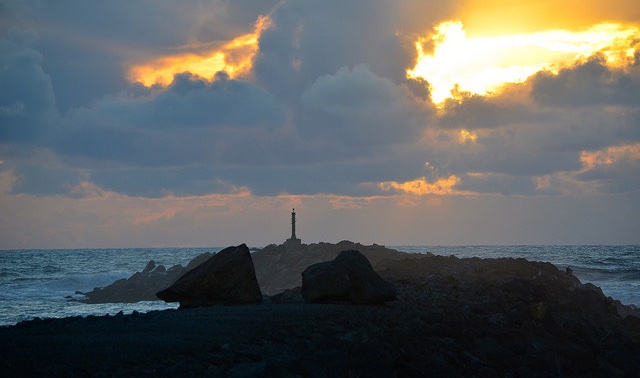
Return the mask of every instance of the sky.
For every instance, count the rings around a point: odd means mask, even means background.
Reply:
[[[184,1],[2,0],[0,4],[0,249],[49,248],[180,247],[281,244],[290,234],[290,210],[297,209],[297,235],[305,243],[351,241],[389,245],[569,244],[640,244],[640,7],[635,0],[528,1],[481,0],[188,0]]]

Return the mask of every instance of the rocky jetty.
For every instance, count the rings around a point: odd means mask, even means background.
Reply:
[[[270,245],[252,253],[252,258],[258,282],[262,293],[269,296],[277,295],[285,290],[301,286],[301,274],[306,268],[315,263],[333,260],[341,250],[358,250],[370,261],[374,268],[381,261],[388,259],[403,258],[407,254],[378,245],[365,245],[348,241],[342,241],[335,244],[330,243],[302,244],[295,249],[286,249],[284,245]],[[130,303],[134,302],[159,300],[156,293],[170,286],[179,278],[186,273],[211,257],[212,253],[204,253],[191,260],[187,266],[177,265],[167,269],[161,265],[156,265],[154,261],[150,261],[142,272],[137,272],[127,279],[118,280],[108,286],[97,288],[85,293],[77,292],[85,297],[78,300],[85,303]]]
[[[396,292],[394,286],[380,277],[373,269],[368,259],[357,250],[343,251],[332,261],[313,264],[302,272],[302,281],[301,294],[305,301],[310,303],[331,302],[342,302],[358,304],[379,304],[396,299]]]
[[[236,247],[229,247],[215,254],[207,260],[185,274],[169,287],[156,293],[157,297],[167,302],[180,302],[180,308],[205,307],[220,304],[238,304],[257,303],[262,301],[262,295],[256,277],[253,263],[249,248],[243,244]]]
[[[380,262],[385,260],[406,258],[407,254],[381,245],[365,245],[349,241],[342,241],[338,243],[326,243],[304,244],[295,249],[286,249],[284,245],[270,245],[253,253],[252,257],[255,265],[257,278],[263,293],[270,296],[278,294],[288,289],[302,286],[302,272],[310,266],[316,263],[330,261],[336,258],[341,251],[350,250],[357,250],[367,258],[375,270]]]

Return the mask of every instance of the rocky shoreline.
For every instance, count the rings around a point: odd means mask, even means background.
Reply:
[[[604,296],[597,286],[582,283],[569,271],[561,270],[551,264],[520,259],[462,259],[430,255],[380,254],[380,258],[371,258],[364,252],[380,275],[395,287],[398,299],[377,306],[340,303],[322,304],[304,304],[299,288],[291,288],[278,295],[265,296],[265,303],[233,306],[217,305],[212,307],[99,317],[35,320],[0,328],[0,344],[3,348],[0,372],[3,376],[207,376],[217,377],[270,376],[332,377],[447,376],[527,377],[550,376],[633,376],[640,371],[640,315],[636,309]],[[271,254],[271,261],[297,257]]]

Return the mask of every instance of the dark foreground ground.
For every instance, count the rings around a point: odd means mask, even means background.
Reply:
[[[280,377],[410,377],[415,376],[538,377],[568,376],[585,377],[640,377],[640,318],[616,314],[614,303],[591,285],[582,285],[573,277],[548,264],[535,264],[522,261],[493,262],[440,258],[430,260],[391,262],[378,268],[398,289],[398,299],[383,306],[357,306],[345,304],[303,304],[295,292],[273,298],[260,305],[226,306],[114,316],[31,321],[0,329],[0,376],[180,376],[243,377],[247,376]]]

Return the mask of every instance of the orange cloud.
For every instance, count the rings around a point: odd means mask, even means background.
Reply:
[[[212,79],[216,72],[225,71],[231,78],[246,75],[252,67],[253,59],[258,48],[258,40],[261,32],[270,25],[269,17],[261,16],[256,22],[254,32],[237,37],[221,46],[199,53],[189,52],[183,54],[161,57],[147,62],[130,65],[128,72],[128,79],[132,82],[138,82],[148,87],[155,85],[167,86],[173,81],[174,75],[185,72],[189,72],[195,75],[208,79]],[[200,46],[192,46],[190,50],[197,50]]]
[[[476,132],[470,131],[464,129],[459,130],[458,141],[461,144],[469,143],[473,143],[476,142],[478,137]]]
[[[591,170],[600,167],[605,167],[610,166],[619,162],[626,161],[640,160],[640,143],[634,143],[636,144],[631,144],[609,147],[603,150],[595,151],[581,151],[580,160],[583,167],[583,171]]]
[[[391,181],[387,182],[382,182],[377,185],[384,191],[396,191],[404,193],[421,195],[434,194],[442,195],[455,194],[456,192],[454,188],[461,182],[460,178],[454,175],[452,175],[447,178],[443,178],[439,179],[433,183],[429,183],[425,177],[421,177],[412,181],[400,182]]]
[[[545,193],[551,193],[567,195],[578,195],[597,194],[606,192],[606,182],[597,179],[585,180],[579,175],[594,170],[605,170],[614,167],[619,164],[640,162],[640,143],[629,144],[609,147],[600,150],[592,151],[582,151],[580,155],[581,169],[574,171],[565,171],[541,176],[533,177],[537,192]]]

